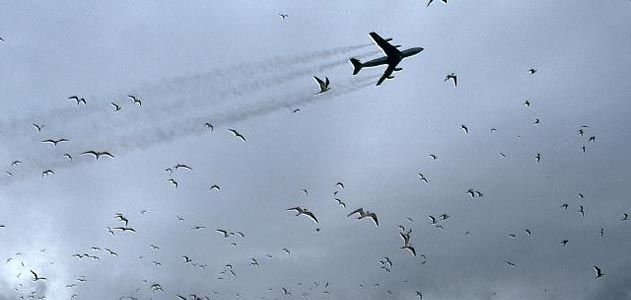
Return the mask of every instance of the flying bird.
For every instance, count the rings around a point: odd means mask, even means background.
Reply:
[[[467,126],[463,124],[463,125],[460,126],[460,130],[461,129],[465,132],[463,133],[468,133],[469,131]]]
[[[288,254],[286,255],[291,255],[291,253],[289,249],[285,248],[281,249]]]
[[[403,250],[409,250],[412,254],[415,258],[416,257],[416,253],[415,248],[410,245],[407,245],[407,244],[400,248]]]
[[[328,77],[325,77],[325,81],[323,81],[317,77],[315,76],[313,76],[313,77],[318,84],[319,86],[320,91],[316,94],[321,94],[326,92],[330,90],[329,83],[330,83]]]
[[[212,185],[209,189],[211,190],[215,190],[219,191],[221,190],[220,186],[219,186],[215,184],[216,185]]]
[[[538,164],[539,162],[540,164],[541,158],[541,154],[539,153],[537,153],[535,157],[535,158]]]
[[[245,137],[238,132],[234,129],[229,129],[229,131],[235,135],[235,137],[239,138],[244,141],[246,141]]]
[[[179,185],[177,181],[176,182],[173,178],[169,178],[168,181],[169,182],[177,189]]]
[[[334,201],[335,199],[338,203],[338,205],[340,205],[344,207],[345,208],[346,208],[346,204],[343,202],[342,201],[342,200],[338,198],[334,198]]]
[[[133,101],[133,104],[138,104],[138,106],[141,106],[142,105],[142,101],[135,96],[131,95],[126,96]]]
[[[561,245],[563,246],[566,246],[569,241],[570,240],[565,239],[561,241]]]
[[[315,215],[307,209],[306,208],[296,207],[292,207],[294,208],[289,208],[285,210],[288,211],[295,211],[298,213],[294,216],[304,215],[310,218],[316,223],[318,223],[318,221]]]
[[[344,184],[341,182],[337,182],[335,186],[336,188],[338,187],[344,189]]]
[[[433,154],[429,154],[429,157],[433,159],[434,160],[438,159],[437,158],[437,155]]]
[[[130,227],[116,227],[111,229],[116,230],[118,230],[124,232],[129,232],[127,231],[134,233],[136,232],[136,230]]]
[[[49,175],[53,175],[56,173],[52,170],[49,169],[42,172],[42,177],[49,176]]]
[[[290,16],[287,14],[281,13],[277,14],[283,19],[281,20],[284,20]]]
[[[214,130],[214,126],[211,123],[207,122],[203,125],[212,132]]]
[[[532,68],[528,70],[529,75],[531,75],[535,74],[538,70],[533,68]]]
[[[87,103],[85,99],[77,96],[73,96],[66,98],[69,100],[76,101],[77,105],[79,106],[81,104],[86,105]]]
[[[51,139],[49,139],[41,141],[41,143],[49,143],[55,145],[53,146],[57,146],[58,143],[67,142],[69,142],[69,140],[62,138],[57,140]]]
[[[584,207],[581,205],[577,211],[577,213],[580,213],[583,218],[585,214],[584,213]]]
[[[597,279],[604,276],[605,275],[606,275],[599,267],[595,266],[593,266],[594,269],[596,273],[596,275],[595,279]]]
[[[449,80],[452,80],[455,88],[456,86],[457,88],[457,75],[456,77],[455,73],[450,73],[452,74],[448,74],[444,80],[445,82]]]
[[[524,106],[529,107],[531,103],[530,104],[529,100],[525,100],[524,104],[523,102]]]
[[[45,125],[41,124],[32,124],[33,127],[39,132],[41,132]]]
[[[372,219],[376,226],[378,226],[379,225],[377,216],[375,213],[368,211],[364,211],[364,209],[363,208],[359,208],[354,211],[348,214],[347,217],[351,217],[350,216],[355,214],[357,213],[360,215],[355,219],[362,219],[367,217]]]
[[[190,166],[183,164],[176,164],[178,165],[174,166],[174,170],[177,170],[181,168],[187,170],[192,171],[192,168]]]
[[[117,112],[121,110],[121,106],[113,102],[111,102],[112,107],[113,105],[114,111],[115,112]]]
[[[34,277],[33,281],[46,280],[47,280],[47,278],[41,277],[39,277],[37,273],[36,273],[32,270],[30,270],[30,271]]]
[[[101,156],[106,156],[112,158],[114,158],[114,156],[110,153],[106,151],[102,152],[94,151],[87,151],[80,154],[81,155],[93,155],[97,161]]]
[[[73,159],[73,158],[70,154],[66,153],[64,153],[63,156],[69,160],[72,161]]]

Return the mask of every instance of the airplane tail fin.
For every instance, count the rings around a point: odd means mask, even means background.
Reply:
[[[357,59],[355,58],[350,58],[350,61],[354,68],[353,73],[353,75],[357,75],[362,68],[363,66],[361,62]]]

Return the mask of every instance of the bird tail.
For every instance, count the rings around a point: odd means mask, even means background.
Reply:
[[[355,58],[350,58],[350,61],[354,68],[353,73],[353,75],[357,75],[362,68],[363,66],[360,60],[359,60]]]

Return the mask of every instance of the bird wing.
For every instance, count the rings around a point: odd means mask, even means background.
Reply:
[[[306,215],[312,219],[317,223],[318,223],[318,221],[315,215],[311,212],[305,212],[304,214]]]
[[[354,211],[348,214],[347,217],[349,217],[354,214],[356,213],[360,213],[358,214],[363,215],[364,211],[363,212],[363,208],[359,208]]]
[[[375,213],[371,213],[366,215],[368,216],[366,217],[369,217],[374,221],[377,226],[379,225],[378,219]]]

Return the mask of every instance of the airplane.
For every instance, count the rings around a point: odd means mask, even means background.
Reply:
[[[374,41],[382,50],[386,56],[368,61],[364,63],[355,58],[350,58],[350,61],[354,68],[353,75],[357,75],[362,68],[367,67],[374,67],[382,65],[388,65],[388,67],[376,85],[379,86],[387,79],[392,79],[395,77],[391,74],[396,71],[400,71],[403,69],[396,66],[405,58],[419,53],[425,49],[421,47],[415,47],[400,51],[397,49],[402,45],[394,45],[387,43],[393,39],[391,38],[384,39],[375,32],[370,32],[369,34]]]

